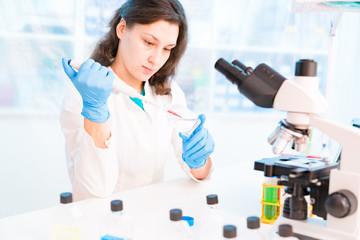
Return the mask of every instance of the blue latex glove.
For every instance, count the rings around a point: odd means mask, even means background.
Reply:
[[[203,125],[205,121],[205,116],[206,115],[202,114],[198,117],[201,122],[199,125],[189,137],[187,137],[180,132],[179,135],[183,141],[183,152],[182,157],[189,167],[195,169],[202,167],[205,164],[207,159],[214,150],[215,145],[213,139],[211,135],[208,131]]]
[[[82,64],[80,68],[77,73],[68,63],[69,59],[63,57],[62,62],[63,68],[65,72],[72,82],[80,94],[82,98],[83,102],[82,116],[94,122],[102,123],[107,121],[110,116],[109,110],[108,109],[107,100],[111,93],[114,79],[114,73],[98,63],[91,59],[89,59]]]

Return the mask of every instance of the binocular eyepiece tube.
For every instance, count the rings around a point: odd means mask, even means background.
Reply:
[[[276,94],[282,84],[286,79],[274,70],[265,64],[261,64],[254,69],[245,65],[238,60],[235,60],[231,63],[220,57],[215,64],[215,69],[224,75],[229,81],[238,86],[239,91],[255,104],[260,107],[269,108],[273,107],[273,101]]]

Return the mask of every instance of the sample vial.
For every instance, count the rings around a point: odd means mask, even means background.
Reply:
[[[237,230],[235,225],[224,225],[223,228],[223,239],[227,240],[230,239],[237,239]]]
[[[222,209],[219,203],[218,195],[216,194],[210,194],[206,196],[206,204],[203,209],[202,212],[201,220],[199,224],[199,228],[200,237],[197,237],[200,239],[217,240],[222,238],[223,232],[223,225],[224,227],[223,218],[223,214]]]
[[[264,233],[260,231],[260,220],[258,217],[254,216],[251,216],[247,218],[247,229],[242,232],[239,236],[239,239],[244,240],[250,240],[248,239],[255,240],[266,240],[268,239]]]
[[[72,204],[73,200],[71,192],[65,192],[60,194],[60,204],[54,210],[52,214],[52,222],[50,232],[50,240],[80,240],[81,236],[81,231],[79,225],[79,220],[82,215],[77,205]]]
[[[123,210],[123,204],[122,200],[112,200],[110,206],[111,212],[107,214],[102,224],[101,231],[101,240],[131,240],[133,232],[133,227],[131,222],[125,214]]]
[[[206,200],[208,208],[209,216],[210,214],[210,219],[213,221],[221,222],[223,219],[222,209],[221,209],[219,204],[218,195],[216,194],[211,194],[206,196]]]
[[[166,239],[179,240],[188,240],[192,239],[192,235],[190,227],[187,221],[183,220],[182,211],[181,209],[176,208],[170,210],[170,226],[167,233]]]
[[[272,239],[275,240],[296,240],[300,239],[294,236],[293,235],[292,226],[288,224],[282,224],[278,226],[280,227],[279,228],[278,235],[280,236],[274,236],[276,237]]]

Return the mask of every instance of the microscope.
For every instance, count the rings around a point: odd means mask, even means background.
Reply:
[[[238,86],[238,90],[256,105],[260,107],[271,108],[287,112],[286,119],[281,120],[275,131],[269,136],[268,141],[273,147],[273,152],[279,156],[255,161],[254,169],[264,172],[265,176],[278,178],[278,183],[286,186],[287,192],[292,196],[285,200],[283,211],[274,224],[274,228],[280,224],[285,223],[291,224],[295,234],[299,239],[308,240],[360,240],[360,211],[359,207],[360,189],[360,129],[347,125],[333,122],[322,115],[327,112],[327,101],[318,89],[318,80],[316,76],[317,64],[314,60],[303,59],[296,62],[295,78],[290,81],[265,64],[258,65],[255,69],[246,66],[236,59],[231,63],[221,58],[215,63],[215,69],[224,75],[229,81]],[[316,128],[338,142],[342,146],[341,162],[333,162],[326,158],[318,159],[280,155],[289,144],[300,153],[307,144],[310,126]],[[313,213],[319,217],[313,218],[307,216],[307,203],[305,199],[305,195],[310,195]]]

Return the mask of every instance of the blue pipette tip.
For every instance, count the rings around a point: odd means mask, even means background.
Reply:
[[[71,59],[68,60],[68,65],[70,65]]]

